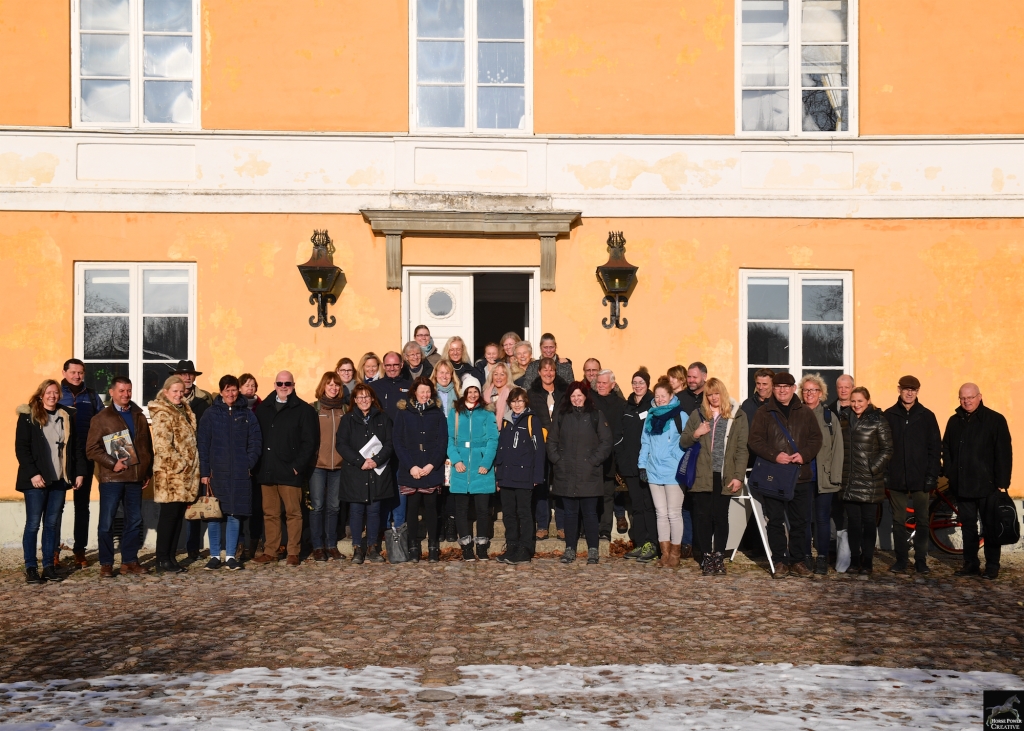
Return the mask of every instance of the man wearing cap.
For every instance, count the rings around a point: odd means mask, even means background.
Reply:
[[[919,402],[920,381],[911,374],[898,379],[898,402],[884,412],[892,431],[894,452],[888,466],[889,501],[893,517],[893,539],[896,561],[889,570],[894,573],[904,573],[908,568],[909,560],[908,531],[906,527],[906,514],[908,503],[912,505],[917,525],[914,536],[915,568],[918,574],[928,574],[927,555],[929,539],[928,524],[930,491],[935,488],[940,471],[941,435],[935,414]]]
[[[180,360],[171,374],[180,376],[185,388],[184,399],[190,406],[195,416],[197,428],[203,414],[209,406],[213,405],[213,398],[211,394],[200,389],[195,383],[196,377],[203,374],[196,369],[192,360]],[[201,551],[203,538],[202,521],[189,519],[186,523],[186,548],[189,560],[194,561],[198,559]],[[201,494],[205,493],[205,488],[201,488]]]
[[[980,517],[985,543],[984,550],[986,565],[983,577],[992,581],[998,577],[1001,549],[997,534],[999,523],[997,508],[1001,497],[998,491],[1008,491],[1012,469],[1012,454],[1011,437],[1005,417],[984,405],[979,387],[972,383],[966,383],[959,390],[960,405],[948,421],[942,442],[943,471],[958,502],[963,542],[963,566],[953,574],[962,577],[980,575],[978,522]]]
[[[814,412],[795,397],[795,377],[789,373],[779,373],[774,375],[772,397],[757,411],[749,433],[748,446],[758,457],[780,464],[796,464],[801,465],[792,501],[786,501],[768,496],[761,497],[768,524],[767,529],[769,545],[775,569],[774,578],[781,579],[789,575],[809,577],[813,572],[804,564],[807,523],[807,517],[810,512],[811,489],[815,476],[812,464],[823,443],[823,437]],[[798,448],[793,450],[786,435],[786,430]],[[785,521],[788,517],[790,528],[787,545]]]

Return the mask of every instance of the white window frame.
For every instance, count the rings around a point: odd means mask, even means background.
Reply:
[[[201,52],[201,0],[192,0],[193,94],[193,122],[187,125],[168,123],[148,123],[144,121],[143,107],[144,103],[143,88],[143,23],[142,0],[129,0],[130,68],[130,80],[131,98],[129,122],[105,122],[97,123],[81,121],[81,79],[80,0],[71,0],[71,70],[72,74],[71,99],[71,125],[73,129],[94,129],[150,131],[164,132],[179,130],[188,131],[201,129],[201,81],[202,77]]]
[[[789,90],[790,94],[790,131],[744,131],[742,121],[742,51],[743,47],[742,22],[742,0],[734,0],[734,54],[735,129],[737,137],[777,137],[820,139],[859,137],[859,0],[848,0],[848,102],[849,118],[847,131],[802,131],[803,110],[801,73],[801,16],[802,0],[790,0],[789,17],[790,39],[788,43],[790,50]]]
[[[85,296],[84,291],[86,271],[97,269],[126,269],[129,273],[129,327],[130,349],[128,361],[128,376],[133,384],[133,400],[145,410],[147,405],[143,402],[143,296],[142,271],[159,270],[187,273],[189,280],[188,303],[188,345],[186,359],[196,361],[197,305],[197,263],[97,261],[75,262],[75,270],[73,347],[74,357],[85,361],[87,371],[90,361],[85,360],[84,343]],[[105,400],[106,394],[100,394]]]
[[[817,280],[841,280],[843,284],[843,317],[844,355],[842,367],[844,373],[854,375],[854,359],[853,272],[840,270],[791,270],[769,269],[739,269],[740,297],[739,302],[739,389],[741,401],[749,397],[748,382],[748,369],[759,364],[748,364],[747,328],[748,324],[748,281],[753,278],[787,278],[789,282],[789,322],[790,334],[789,357],[789,372],[793,374],[798,383],[804,368],[802,364],[802,285],[806,282]]]
[[[466,126],[452,128],[430,127],[419,127],[417,117],[417,0],[409,0],[410,77],[409,92],[409,129],[418,134],[441,135],[465,135],[515,137],[532,136],[533,130],[533,0],[524,0],[524,52],[525,60],[524,79],[525,117],[523,129],[478,128],[477,123],[477,90],[478,86],[477,41],[477,0],[465,0],[466,10],[465,31]]]

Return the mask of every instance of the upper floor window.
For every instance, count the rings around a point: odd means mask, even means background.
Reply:
[[[740,133],[768,133],[811,136],[826,134],[856,135],[856,0],[738,0],[737,85],[737,128]]]
[[[198,26],[198,0],[74,0],[72,19],[73,119],[75,127],[195,128],[199,119],[199,60],[195,33]]]
[[[411,62],[413,79],[411,125],[415,130],[502,131],[530,132],[531,128],[532,44],[528,42],[531,24],[531,3],[520,0],[412,0],[412,37]]]

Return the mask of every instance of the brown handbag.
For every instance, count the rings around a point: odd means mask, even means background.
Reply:
[[[219,520],[223,518],[223,513],[219,501],[212,493],[212,479],[206,490],[206,494],[200,497],[194,502],[188,505],[185,515],[185,520]]]

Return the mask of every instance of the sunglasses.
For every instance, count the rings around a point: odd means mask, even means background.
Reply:
[[[280,382],[276,382],[276,386],[279,387],[290,387],[294,385],[292,381],[282,381],[284,382],[278,381]]]

